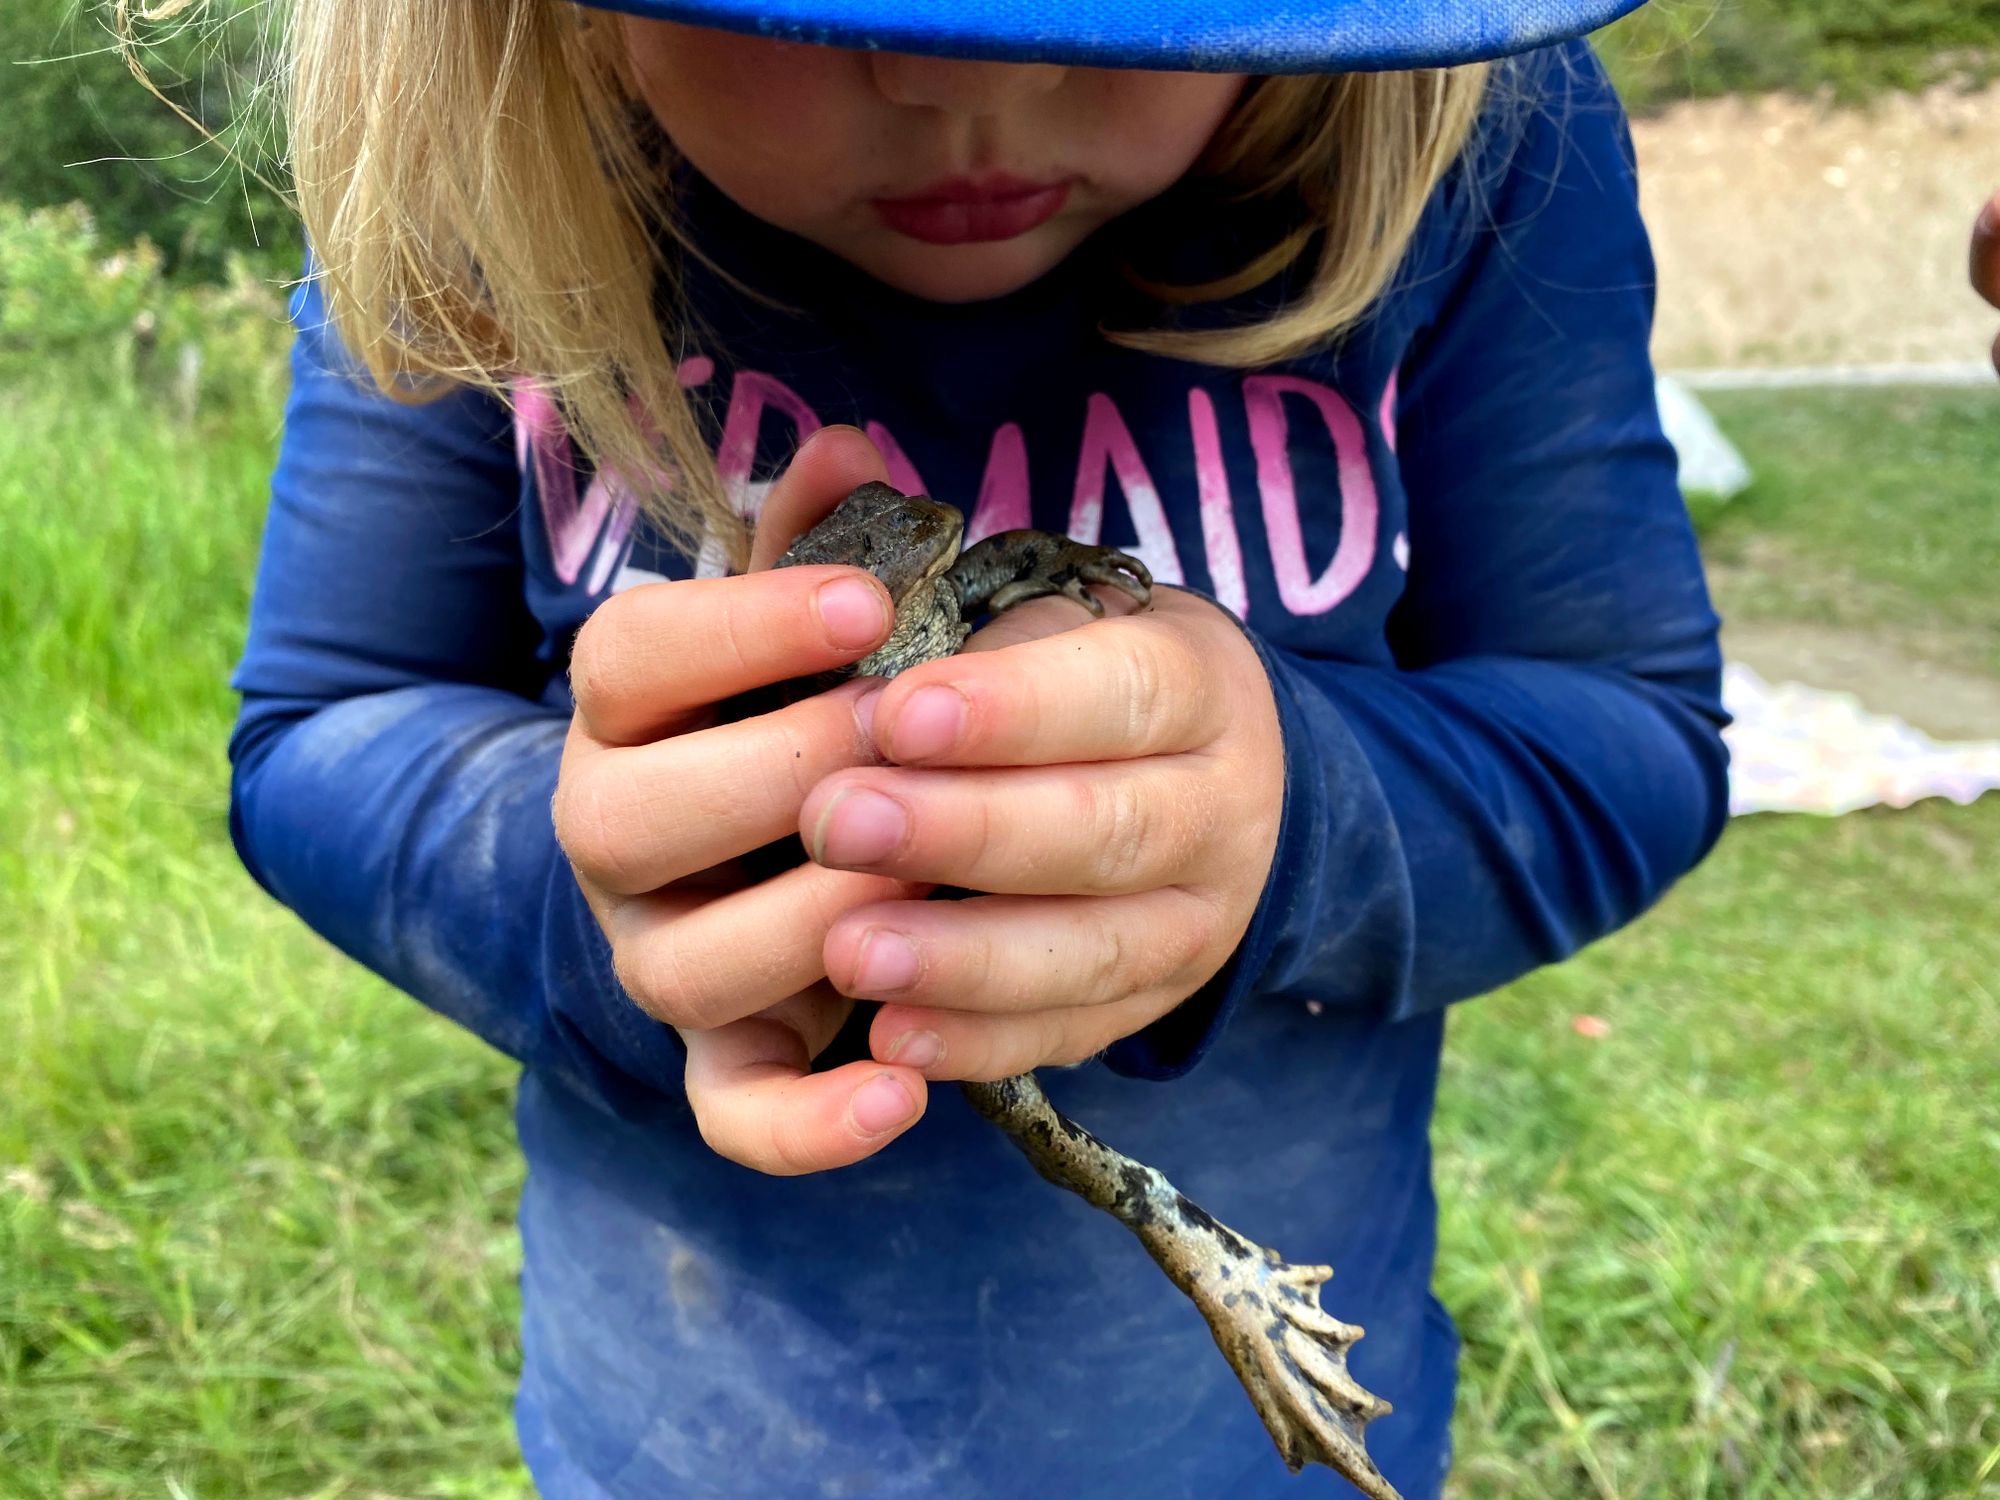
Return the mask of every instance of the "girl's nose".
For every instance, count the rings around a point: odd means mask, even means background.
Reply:
[[[900,105],[932,108],[955,114],[974,115],[991,114],[1050,92],[1059,85],[1068,69],[1058,65],[1002,63],[944,59],[884,52],[867,55],[877,89],[887,100]]]

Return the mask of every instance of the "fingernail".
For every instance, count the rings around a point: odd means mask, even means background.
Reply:
[[[918,760],[934,758],[949,752],[957,743],[962,733],[967,713],[967,703],[958,691],[946,685],[921,688],[905,704],[897,717],[894,733],[894,754],[898,760]]]
[[[909,823],[904,809],[892,799],[861,787],[837,791],[818,821],[813,842],[813,857],[817,863],[835,867],[871,866],[885,860],[903,844]]]
[[[908,1123],[917,1113],[916,1101],[901,1080],[891,1074],[883,1073],[874,1076],[855,1091],[850,1100],[849,1116],[858,1133],[865,1136],[879,1136]]]
[[[889,1047],[885,1060],[900,1063],[919,1070],[934,1066],[942,1059],[944,1051],[942,1039],[937,1033],[927,1030],[911,1030],[898,1037]]]
[[[856,578],[845,577],[825,584],[817,591],[816,602],[819,616],[829,642],[839,649],[856,650],[874,645],[886,635],[889,627],[888,612],[880,591]]]
[[[877,709],[884,684],[878,681],[855,702],[854,710],[859,731],[868,748],[875,749],[874,726]]]
[[[870,929],[862,936],[856,962],[856,988],[867,998],[877,998],[909,988],[917,979],[920,967],[920,957],[914,944],[901,934],[883,929]]]

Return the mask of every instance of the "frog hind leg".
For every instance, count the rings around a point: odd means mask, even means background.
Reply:
[[[1100,617],[1104,612],[1102,604],[1087,587],[1095,583],[1119,589],[1141,604],[1149,602],[1153,579],[1143,562],[1115,549],[1077,542],[1056,534],[1032,530],[1013,530],[989,537],[964,550],[945,577],[959,598],[962,616],[969,620],[984,612],[997,614],[1033,598],[1052,595],[1068,597]]]
[[[1031,1074],[989,1083],[968,1081],[960,1085],[973,1108],[1004,1130],[1041,1176],[1115,1217],[1137,1237],[1170,1280],[1195,1304],[1291,1471],[1319,1463],[1342,1475],[1370,1500],[1399,1500],[1398,1492],[1368,1455],[1366,1427],[1392,1408],[1355,1380],[1347,1361],[1363,1330],[1335,1319],[1320,1305],[1320,1288],[1333,1274],[1328,1266],[1287,1263],[1277,1252],[1254,1243],[1186,1198],[1159,1171],[1131,1160],[1057,1112]]]

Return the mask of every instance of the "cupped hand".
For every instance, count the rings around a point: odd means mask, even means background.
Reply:
[[[908,671],[883,690],[872,714],[876,744],[892,764],[831,771],[803,803],[799,829],[816,863],[829,868],[989,893],[953,902],[890,900],[855,905],[832,922],[825,944],[825,969],[843,994],[885,1003],[870,1032],[876,1059],[915,1066],[931,1079],[991,1079],[1086,1058],[1159,1018],[1221,971],[1247,931],[1273,862],[1283,795],[1283,746],[1270,683],[1254,646],[1220,608],[1185,592],[1161,588],[1145,611],[1120,610],[1089,624],[1071,602],[1046,599],[1007,614],[957,656]]]
[[[913,1068],[862,1061],[815,1075],[811,1063],[838,1031],[852,1004],[825,984],[822,951],[829,929],[847,911],[917,890],[895,877],[833,871],[809,862],[755,885],[731,868],[741,856],[794,832],[806,794],[827,775],[877,760],[859,708],[871,684],[857,683],[737,722],[720,722],[718,708],[741,693],[854,663],[888,636],[893,608],[881,583],[859,570],[812,567],[644,586],[616,595],[594,611],[577,638],[570,675],[576,702],[553,805],[558,839],[611,946],[620,982],[639,1007],[678,1028],[687,1045],[686,1092],[705,1139],[722,1155],[759,1170],[786,1175],[844,1165],[874,1153],[922,1115],[925,1081]],[[761,532],[756,562],[768,568],[786,536],[817,519],[857,484],[886,477],[880,456],[861,432],[835,427],[807,442],[765,503],[780,525]]]

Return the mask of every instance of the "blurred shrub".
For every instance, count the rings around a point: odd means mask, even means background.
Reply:
[[[1956,77],[1980,82],[2000,71],[2000,0],[1656,0],[1602,35],[1602,48],[1630,104],[1641,109],[1679,98],[1742,92],[1830,90],[1837,99],[1854,100],[1885,88],[1910,89]]]
[[[281,199],[139,85],[120,56],[103,0],[0,0],[0,197],[33,206],[85,201],[108,240],[128,244],[144,236],[158,246],[166,272],[177,279],[223,279],[232,255],[259,261],[274,274],[291,274],[299,264],[297,224]],[[214,0],[199,19],[143,28],[143,61],[159,89],[275,181],[280,130],[270,99],[257,88],[280,7]]]
[[[166,278],[162,253],[144,237],[123,246],[106,243],[87,209],[77,204],[31,210],[0,200],[0,387],[60,382],[80,396],[128,394],[167,402],[186,419],[210,402],[268,401],[279,388],[289,335],[279,294],[242,258],[231,258],[216,284],[184,284]]]

